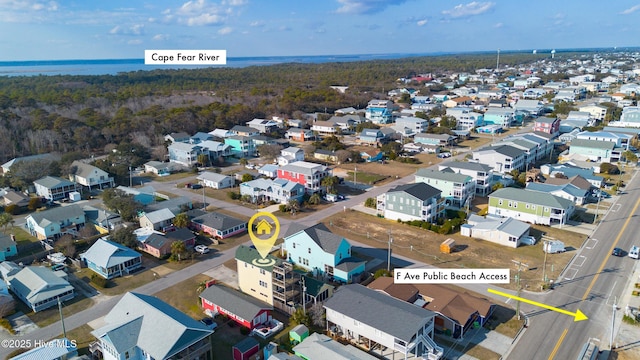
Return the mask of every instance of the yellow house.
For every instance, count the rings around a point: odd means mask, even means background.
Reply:
[[[269,266],[262,266],[254,265],[259,260],[263,260],[258,251],[254,248],[242,245],[237,248],[235,256],[237,264],[237,270],[239,287],[242,292],[267,303],[273,306],[274,302],[273,297],[273,284],[272,275],[274,266],[282,263],[282,261],[270,255],[265,258],[271,261]]]

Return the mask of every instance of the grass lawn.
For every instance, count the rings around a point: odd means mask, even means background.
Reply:
[[[176,173],[166,176],[159,176],[145,175],[148,177],[152,180],[154,181],[161,182],[169,182],[178,180],[190,177],[197,176],[197,173],[189,172],[178,172],[180,173]]]
[[[60,320],[60,316],[57,304],[55,306],[34,313],[27,305],[20,301],[16,301],[16,310],[22,312],[30,318],[35,323],[40,327],[44,327],[54,323]],[[63,316],[70,316],[74,314],[87,309],[91,307],[93,303],[92,299],[87,298],[77,292],[74,298],[62,303]]]
[[[88,324],[84,324],[84,325],[67,332],[67,338],[72,341],[75,341],[78,351],[78,355],[90,355],[89,348],[90,343],[96,340],[90,333],[93,329]],[[56,338],[61,338],[63,334],[59,334]]]
[[[26,231],[19,227],[11,227],[8,232],[9,234],[13,234],[15,236],[17,245],[19,245],[22,243],[30,243],[39,242],[39,240],[35,237],[30,234]]]
[[[460,150],[468,150],[478,148],[486,145],[492,142],[493,138],[489,137],[472,136],[470,139],[465,140],[458,143],[457,147],[458,148],[453,150],[455,151]]]
[[[394,240],[392,247],[394,253],[406,256],[428,264],[444,268],[508,268],[512,270],[510,275],[515,276],[516,270],[512,260],[516,260],[528,264],[529,268],[521,274],[523,288],[534,291],[541,289],[542,281],[544,254],[540,240],[535,246],[522,246],[516,249],[509,248],[486,241],[461,236],[460,234],[442,235],[418,228],[354,211],[349,211],[331,216],[323,221],[333,232],[373,247],[386,249],[390,230]],[[567,252],[548,256],[546,274],[549,279],[555,279],[574,254],[571,248],[578,249],[586,236],[564,230],[542,226],[532,226],[531,234],[539,239],[543,233],[552,238],[562,240],[569,248]],[[440,254],[439,245],[448,238],[454,238],[459,251],[449,254]],[[517,289],[513,280],[510,284],[505,284],[506,288]]]
[[[197,292],[199,284],[204,281],[211,280],[211,278],[203,274],[200,274],[178,283],[153,295],[195,319],[199,320],[203,318],[204,314],[199,304],[199,293]]]
[[[387,178],[387,176],[378,174],[360,171],[356,172],[352,171],[347,171],[347,175],[345,178],[346,180],[355,182],[360,183],[365,183],[371,185],[375,184]]]

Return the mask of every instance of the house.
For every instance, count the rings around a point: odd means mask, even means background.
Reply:
[[[589,192],[595,187],[600,187],[594,185],[588,180],[582,176],[578,175],[574,175],[574,176],[566,178],[558,177],[549,177],[545,180],[545,184],[559,185],[570,184],[574,186],[579,189],[586,190],[584,191]]]
[[[50,201],[63,200],[61,199],[69,198],[69,194],[73,192],[80,192],[81,188],[76,183],[59,177],[49,176],[44,177],[34,181],[35,190],[37,195]]]
[[[52,153],[44,153],[46,154],[41,154],[19,157],[12,159],[1,165],[2,171],[5,175],[10,172],[11,168],[15,165],[23,163],[29,163],[33,162],[34,164],[38,165],[46,163],[49,164],[55,161],[59,161],[61,159],[60,155]]]
[[[76,235],[78,230],[85,225],[85,215],[83,209],[77,204],[62,207],[58,207],[43,211],[29,214],[26,218],[26,222],[25,226],[28,230],[30,234],[41,240],[50,239],[55,240],[66,234]]]
[[[583,168],[569,164],[545,164],[540,167],[541,173],[548,176],[548,181],[556,176],[556,174],[560,174],[565,176],[570,179],[578,175],[583,178],[593,186],[597,188],[602,188],[604,185],[604,178],[600,176],[594,175],[593,169],[587,168]],[[578,185],[576,186],[583,187]]]
[[[339,127],[332,122],[328,121],[315,121],[312,126],[311,129],[312,131],[316,132],[321,135],[334,135],[339,133]]]
[[[525,188],[528,190],[548,193],[571,201],[576,205],[586,205],[588,195],[591,194],[589,190],[582,189],[570,183],[561,184],[528,182]]]
[[[492,216],[482,217],[471,213],[466,224],[461,225],[461,235],[480,239],[492,242],[501,245],[516,248],[521,245],[522,238],[529,235],[530,225],[510,217],[500,217]]]
[[[180,143],[178,142],[184,143],[188,143],[190,140],[190,135],[184,132],[176,132],[164,136],[164,140],[173,143]]]
[[[233,360],[250,360],[253,355],[259,352],[260,347],[260,343],[255,338],[251,337],[246,337],[238,343],[232,346],[232,352]]]
[[[247,126],[251,128],[256,129],[261,133],[266,134],[272,133],[278,129],[279,125],[276,121],[271,120],[254,118],[254,119],[246,123],[246,127]],[[251,135],[246,135],[249,136]]]
[[[271,179],[256,179],[240,184],[240,194],[250,196],[252,203],[265,203],[271,201],[283,204],[287,204],[291,200],[301,201],[305,193],[304,186],[292,181],[281,179],[269,180]]]
[[[351,245],[347,239],[333,233],[322,223],[309,227],[305,227],[299,224],[291,223],[287,234],[284,238],[284,244],[288,257],[288,261],[311,271],[316,275],[334,279],[341,282],[350,283],[356,281],[365,269],[365,262],[351,256]]]
[[[525,163],[525,169],[528,169],[529,165],[533,164],[537,161],[545,157],[547,154],[539,150],[539,143],[520,137],[505,138],[501,141],[492,144],[489,146],[497,147],[507,145],[520,150],[524,151],[525,157],[524,161]]]
[[[269,178],[275,178],[277,175],[277,171],[279,167],[278,165],[274,164],[265,164],[257,169],[259,174]]]
[[[275,290],[273,278],[277,278],[273,268],[282,266],[283,261],[269,254],[265,259],[269,260],[269,265],[256,265],[258,260],[264,259],[255,248],[241,245],[236,249],[235,257],[237,266],[237,275],[239,290],[246,294],[264,302],[270,305],[274,305],[274,294],[280,293],[284,296],[285,289],[283,286],[281,293]],[[289,298],[293,298],[294,296],[292,287],[288,287]],[[301,291],[297,289],[295,296]],[[284,280],[284,278],[279,279]]]
[[[412,357],[435,359],[441,359],[444,350],[433,341],[434,331],[434,312],[381,293],[358,284],[344,285],[335,292],[333,296],[325,302],[327,329],[332,334],[338,335],[350,342],[368,349],[372,348],[372,340],[377,344],[398,353],[405,358]]]
[[[77,348],[77,344],[75,340],[70,340],[66,338],[59,339],[54,339],[49,341],[30,350],[12,357],[11,360],[46,360],[81,359],[78,355]]]
[[[10,291],[20,300],[35,312],[43,310],[50,307],[58,305],[58,299],[63,302],[72,299],[75,295],[73,286],[67,280],[67,275],[63,270],[53,271],[51,268],[42,266],[32,266],[20,267],[14,263],[7,261],[2,263],[2,276]]]
[[[616,146],[614,142],[609,141],[580,139],[576,138],[571,141],[569,149],[569,156],[576,154],[584,156],[594,162],[602,163],[603,162],[614,163],[620,161],[624,149]]]
[[[587,105],[581,106],[577,109],[581,112],[588,112],[591,116],[591,118],[596,120],[598,121],[602,121],[605,119],[608,109],[607,107],[601,105],[593,104],[589,104]]]
[[[393,111],[397,108],[393,101],[387,100],[381,100],[375,99],[368,102],[365,113],[365,118],[370,121],[376,124],[387,124],[393,122]]]
[[[194,135],[190,137],[189,142],[196,144],[206,141],[214,141],[216,137],[213,135],[209,133],[202,132],[198,132],[194,134]]]
[[[508,145],[502,145],[498,146],[491,146],[472,151],[473,160],[491,167],[493,171],[504,174],[509,173],[514,170],[522,171],[525,170],[525,164],[526,154],[524,150]]]
[[[118,226],[122,225],[123,221],[120,215],[103,209],[99,209],[89,205],[85,205],[82,207],[84,212],[86,222],[94,225],[98,231],[102,234],[108,234],[111,230],[115,230]]]
[[[336,162],[339,160],[338,159],[334,151],[323,149],[316,149],[313,154],[313,158],[319,160],[329,162]]]
[[[484,114],[484,125],[498,125],[505,129],[510,128],[517,120],[516,113],[513,109],[505,107],[506,108],[489,108]],[[520,117],[519,117],[521,122],[521,115]]]
[[[224,142],[220,142],[211,140],[201,140],[198,144],[201,148],[201,154],[206,156],[209,163],[214,161],[223,162],[223,158],[227,157],[232,155],[232,147]]]
[[[258,129],[247,126],[246,126],[237,125],[232,127],[230,131],[236,135],[236,136],[247,137],[251,137],[260,135],[260,131]]]
[[[434,329],[446,334],[450,334],[453,338],[462,339],[467,331],[472,330],[476,322],[480,325],[484,325],[492,313],[495,307],[490,301],[464,291],[455,290],[439,284],[395,284],[392,277],[380,277],[366,286],[369,288],[392,297],[415,305],[431,311],[435,312]]]
[[[104,188],[112,188],[114,185],[114,178],[110,176],[107,172],[92,165],[78,161],[74,161],[71,165],[72,173],[70,176],[70,180],[76,183],[86,187],[90,190],[97,188],[101,190]]]
[[[141,254],[129,248],[104,238],[100,238],[84,253],[81,255],[81,259],[87,264],[87,267],[99,275],[106,279],[110,279],[126,275],[142,267],[142,261]]]
[[[355,126],[363,122],[367,121],[365,117],[359,114],[349,114],[341,116],[332,116],[328,121],[332,123],[336,126],[342,131],[351,132]]]
[[[254,141],[251,137],[245,136],[235,135],[224,139],[225,144],[231,146],[231,155],[241,158],[244,157],[251,157],[256,155],[256,147]]]
[[[212,359],[212,347],[210,336],[213,332],[200,322],[190,317],[156,297],[137,293],[127,292],[109,312],[104,318],[105,325],[90,332],[98,341],[92,345],[92,358],[102,358],[106,360],[127,359],[133,360],[156,359],[180,359],[189,360]]]
[[[378,358],[349,344],[344,345],[337,341],[323,334],[317,333],[313,333],[293,347],[294,354],[301,359],[321,359],[344,360],[376,360]]]
[[[188,167],[192,166],[198,162],[198,156],[204,154],[202,146],[199,144],[195,144],[179,142],[174,142],[168,146],[168,153],[170,162],[174,163]]]
[[[450,171],[469,176],[475,181],[475,194],[483,197],[489,194],[493,185],[491,181],[492,175],[491,167],[487,165],[475,162],[452,161],[451,162],[442,163],[438,165],[438,171]]]
[[[564,225],[574,212],[575,207],[572,201],[548,193],[512,188],[501,188],[489,195],[488,214],[504,217],[510,217],[522,221],[534,224],[552,225],[557,224]]]
[[[13,234],[8,234],[0,233],[0,262],[5,260],[9,257],[17,255],[18,251],[17,250],[17,245]]]
[[[158,176],[166,176],[171,174],[175,170],[175,164],[170,162],[150,161],[144,164],[144,169],[145,173],[152,173]]]
[[[423,133],[419,133],[414,136],[414,142],[422,144],[432,145],[447,146],[451,146],[455,144],[456,137],[452,135],[446,134],[437,134]]]
[[[407,133],[412,135],[418,133],[422,133],[426,132],[429,126],[429,120],[410,116],[397,117],[394,127],[396,130],[402,133]]]
[[[200,216],[194,217],[191,221],[189,227],[195,231],[202,231],[212,237],[219,239],[227,238],[247,231],[247,222],[221,213],[211,212]]]
[[[172,250],[171,246],[175,241],[182,241],[187,249],[192,249],[195,245],[195,241],[196,237],[194,233],[187,229],[183,228],[177,228],[177,229],[163,233],[153,231],[147,236],[138,236],[139,244],[139,249],[158,258],[163,258],[169,256]]]
[[[608,141],[615,143],[615,146],[623,148],[624,150],[628,150],[631,142],[635,137],[634,135],[626,133],[619,132],[599,131],[584,131],[576,134],[576,139]]]
[[[535,119],[534,128],[532,130],[545,133],[555,136],[559,133],[560,119],[556,117],[540,117]]]
[[[204,171],[196,178],[203,186],[208,187],[215,189],[222,189],[231,187],[235,185],[235,180],[231,177],[226,175],[215,173],[216,172]]]
[[[482,125],[484,116],[483,114],[480,114],[474,111],[471,108],[456,107],[452,108],[446,108],[446,116],[453,116],[456,120],[457,124],[456,127],[457,130],[472,130],[478,126]]]
[[[444,208],[444,202],[441,196],[441,191],[432,186],[420,182],[420,183],[401,185],[391,189],[377,197],[377,213],[387,219],[407,221],[416,220],[421,221],[434,222],[439,218],[443,216]]]
[[[210,132],[208,133],[210,134],[216,138],[222,139],[235,135],[235,133],[230,130],[217,128]]]
[[[23,209],[28,207],[30,201],[30,197],[19,192],[12,190],[7,190],[2,197],[2,202],[5,207],[14,205],[18,207]]]
[[[363,144],[372,145],[380,145],[386,141],[386,137],[384,133],[379,129],[363,129],[361,133],[358,136],[358,141]]]
[[[361,151],[360,154],[361,158],[367,162],[374,162],[381,161],[383,158],[384,153],[381,151],[376,149],[373,149],[369,150]]]
[[[192,200],[188,197],[184,196],[178,196],[180,197],[171,198],[167,200],[159,202],[155,202],[146,206],[145,209],[146,212],[150,212],[164,209],[168,209],[174,214],[178,214],[184,212],[193,208]]]
[[[310,141],[315,139],[315,135],[312,130],[308,129],[296,128],[289,128],[285,134],[285,137],[290,140],[298,142]]]
[[[521,99],[512,107],[517,111],[527,113],[534,116],[538,116],[542,112],[543,106],[541,101],[537,100],[531,100]]]
[[[251,330],[261,325],[269,322],[272,318],[271,313],[273,307],[250,296],[225,286],[212,284],[205,289],[199,296],[201,301],[202,307],[206,313],[227,315],[233,321],[239,325]]]
[[[415,183],[425,183],[440,191],[440,195],[444,200],[445,205],[460,208],[473,198],[475,194],[475,188],[476,182],[471,176],[462,174],[451,170],[435,170],[427,168],[419,168],[415,174]]]
[[[322,190],[321,183],[324,178],[331,175],[331,170],[327,167],[323,165],[302,161],[297,161],[297,162],[286,165],[279,168],[277,176],[279,178],[295,182],[303,185],[308,193],[314,193]]]
[[[167,228],[171,227],[175,214],[170,210],[164,207],[163,209],[147,212],[139,218],[140,227],[150,228],[150,229],[163,231]]]
[[[156,193],[155,189],[151,186],[147,186],[136,188],[125,186],[118,186],[116,189],[123,192],[124,194],[132,196],[135,201],[145,206],[154,203],[156,200]]]
[[[298,161],[304,161],[304,150],[300,148],[296,147],[288,147],[280,151],[280,156],[278,156],[277,161],[278,165],[282,166]]]

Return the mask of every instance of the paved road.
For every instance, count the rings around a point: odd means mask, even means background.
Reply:
[[[527,297],[574,312],[579,309],[590,318],[586,321],[574,322],[572,317],[528,306],[522,306],[530,321],[530,325],[513,350],[509,355],[508,359],[576,359],[583,345],[591,339],[600,339],[600,348],[608,348],[611,329],[613,306],[615,299],[620,297],[630,279],[635,260],[627,257],[614,257],[610,255],[612,248],[616,246],[626,250],[637,241],[637,235],[640,231],[640,210],[640,179],[636,175],[626,188],[627,195],[619,197],[603,220],[558,280],[556,288],[547,294]],[[618,304],[623,310],[625,304]]]

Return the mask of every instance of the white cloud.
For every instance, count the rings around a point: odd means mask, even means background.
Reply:
[[[288,26],[282,26],[278,28],[280,29],[278,30],[283,31],[292,31],[292,28]]]
[[[264,21],[254,21],[249,24],[250,27],[264,27],[266,25]]]
[[[186,18],[186,24],[190,26],[214,25],[223,22],[223,17],[217,14],[208,13],[204,13],[197,16]]]
[[[620,14],[625,15],[631,14],[639,10],[640,10],[640,4],[633,6],[620,12]]]
[[[230,27],[224,27],[218,30],[218,34],[223,35],[229,34],[234,30]]]
[[[175,22],[189,26],[198,26],[217,25],[224,24],[230,15],[234,12],[232,7],[245,4],[247,0],[225,0],[220,3],[214,3],[207,0],[191,0],[184,3],[176,9],[168,9],[163,11],[164,19],[167,22]]]
[[[144,32],[144,25],[142,24],[135,24],[128,27],[125,27],[118,25],[112,28],[109,32],[110,34],[115,35],[142,35]]]
[[[493,25],[495,26],[492,27],[497,28],[501,28],[505,25],[504,24],[500,22]]]
[[[442,14],[446,15],[452,18],[461,18],[473,16],[482,14],[488,11],[496,5],[492,2],[478,2],[474,1],[466,4],[460,4],[449,10],[442,11]]]
[[[130,40],[126,43],[129,45],[137,45],[142,44],[142,40],[138,39],[133,39],[135,40]]]
[[[246,0],[226,0],[222,2],[223,5],[236,6],[241,6],[246,4],[249,2]]]
[[[155,34],[157,35],[153,36],[152,40],[157,41],[165,41],[169,39],[169,35],[167,34]]]
[[[427,24],[428,22],[428,20],[427,19],[424,19],[417,21],[416,25],[421,27]]]
[[[337,13],[346,14],[370,14],[380,12],[389,6],[394,5],[398,5],[407,1],[405,0],[337,0],[341,5],[336,11]]]
[[[9,0],[0,0],[0,10],[16,10],[21,11],[32,10],[39,11],[43,10],[52,11],[57,11],[59,7],[58,3],[54,1],[44,2],[28,0],[27,1]]]

